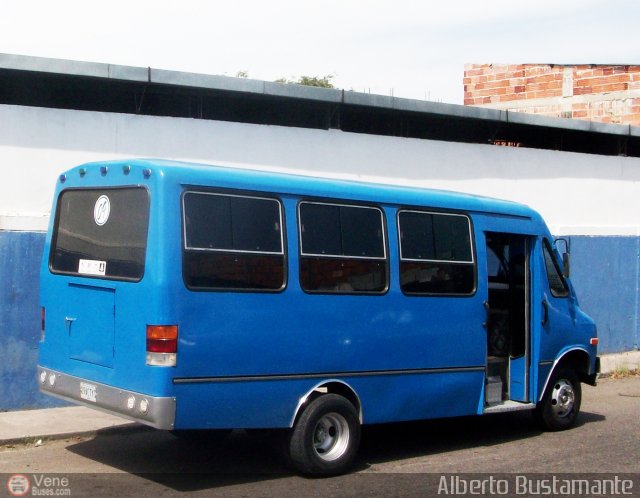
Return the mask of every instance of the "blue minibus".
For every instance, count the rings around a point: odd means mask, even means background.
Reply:
[[[464,194],[159,160],[130,160],[84,164],[59,175],[41,269],[42,336],[39,345],[38,385],[41,392],[181,435],[235,429],[280,429],[291,464],[307,475],[334,475],[348,471],[356,456],[362,425],[528,410],[549,430],[563,430],[575,424],[581,402],[581,383],[595,385],[599,366],[596,325],[580,308],[570,280],[568,250],[560,254],[542,218],[533,210],[520,204]]]

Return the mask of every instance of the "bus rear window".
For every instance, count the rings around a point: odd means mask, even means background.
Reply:
[[[63,191],[59,197],[50,260],[50,270],[55,273],[83,275],[107,279],[140,280],[144,274],[149,214],[149,197],[146,189],[136,187],[131,188],[97,189],[75,189]]]

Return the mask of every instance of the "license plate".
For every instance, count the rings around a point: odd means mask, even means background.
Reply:
[[[81,382],[80,385],[80,397],[88,401],[95,402],[97,401],[97,395],[96,386],[92,384]]]

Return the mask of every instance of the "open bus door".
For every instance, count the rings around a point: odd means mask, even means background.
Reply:
[[[488,281],[488,297],[485,303],[488,315],[486,324],[487,336],[487,387],[485,400],[487,405],[497,405],[509,402],[529,403],[531,399],[529,391],[529,374],[531,347],[530,334],[531,322],[530,315],[531,301],[530,255],[533,244],[530,236],[508,233],[486,232],[487,273]]]

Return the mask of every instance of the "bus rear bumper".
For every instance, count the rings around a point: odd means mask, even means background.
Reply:
[[[38,384],[41,392],[71,402],[89,407],[148,425],[159,429],[173,430],[175,421],[176,401],[174,397],[157,397],[118,388],[73,376],[38,366]]]

